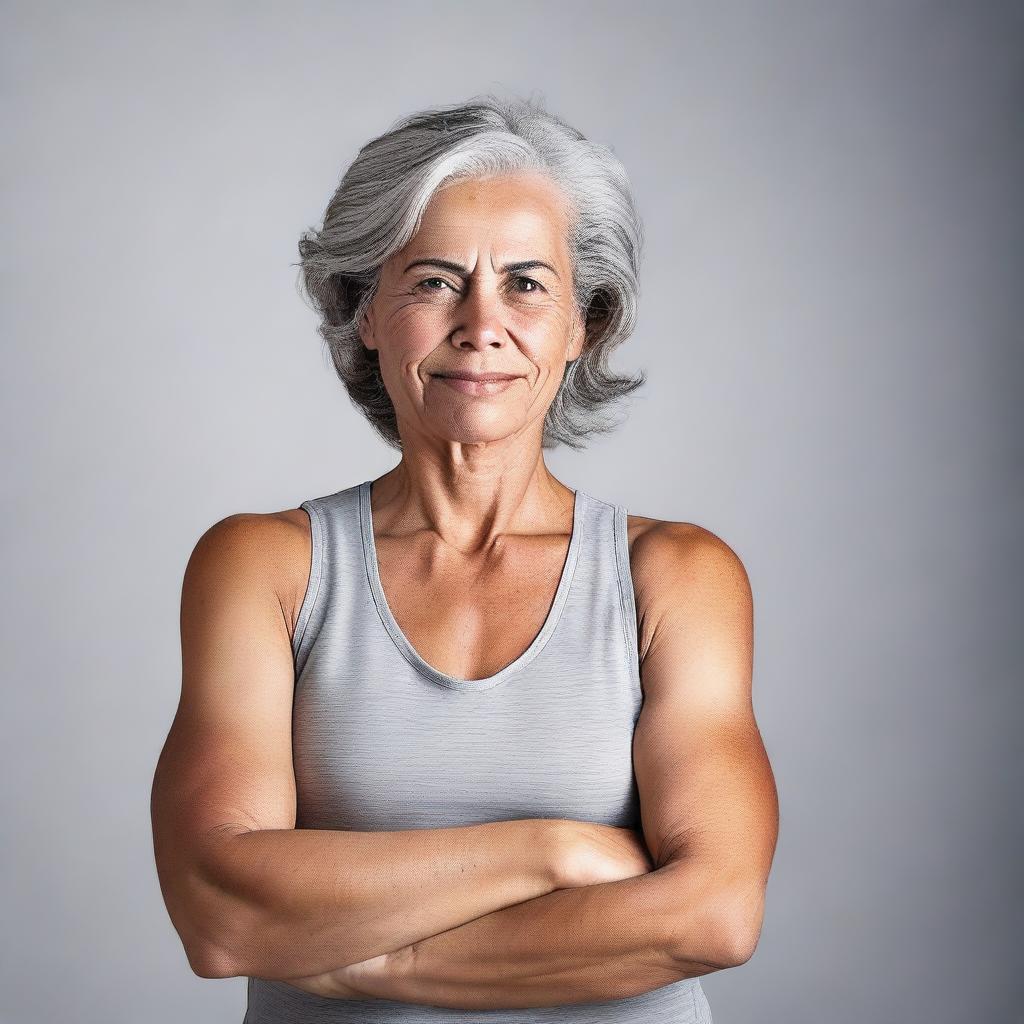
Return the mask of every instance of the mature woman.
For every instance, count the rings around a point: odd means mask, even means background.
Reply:
[[[322,316],[321,330],[350,398],[401,458],[390,472],[274,515],[230,515],[199,539],[186,570],[182,602],[183,696],[153,781],[153,828],[161,887],[193,971],[204,978],[248,976],[248,1023],[482,1020],[678,1023],[712,1020],[699,977],[746,962],[757,944],[777,827],[776,789],[751,707],[752,604],[741,560],[716,535],[694,524],[649,519],[562,483],[547,469],[542,450],[612,428],[606,411],[644,380],[612,374],[607,359],[634,327],[642,231],[625,172],[615,156],[534,103],[486,97],[408,117],[362,149],[328,205],[323,226],[300,241],[305,286]]]

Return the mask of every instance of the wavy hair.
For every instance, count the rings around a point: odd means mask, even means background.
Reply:
[[[387,445],[402,449],[395,411],[380,373],[378,352],[364,347],[357,327],[377,290],[383,263],[413,238],[432,194],[451,181],[527,171],[542,172],[558,186],[567,201],[569,244],[573,270],[573,297],[587,331],[581,356],[567,363],[560,387],[546,414],[542,446],[584,448],[587,435],[612,431],[622,422],[605,412],[645,382],[644,373],[620,377],[609,368],[609,354],[632,334],[636,320],[644,233],[626,170],[610,148],[593,142],[533,99],[503,98],[485,93],[458,104],[431,107],[401,118],[384,133],[364,145],[344,174],[327,207],[321,227],[304,232],[299,241],[301,288],[320,318],[318,329],[351,400]]]

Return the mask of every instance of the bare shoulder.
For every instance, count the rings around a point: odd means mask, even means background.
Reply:
[[[309,579],[312,553],[311,527],[307,513],[301,507],[269,513],[234,513],[213,524],[199,538],[190,557],[185,573],[186,587],[192,581],[208,580],[212,577],[230,575],[239,585],[264,587],[276,596],[291,637]]]
[[[637,609],[639,655],[642,662],[659,630],[670,628],[689,613],[694,621],[724,605],[743,616],[752,614],[750,584],[745,567],[733,548],[717,534],[697,524],[629,515],[627,522],[631,572]]]

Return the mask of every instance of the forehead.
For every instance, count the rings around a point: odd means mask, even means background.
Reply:
[[[451,255],[453,249],[484,247],[523,258],[563,259],[565,255],[565,235],[567,220],[564,199],[557,185],[543,176],[531,173],[497,178],[467,180],[450,183],[435,192],[424,211],[419,230],[404,249],[402,256],[419,256],[439,253],[442,247]]]

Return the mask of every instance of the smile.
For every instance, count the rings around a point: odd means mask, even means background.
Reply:
[[[475,395],[490,395],[506,390],[520,378],[513,378],[493,380],[475,380],[456,377],[436,377],[437,380],[451,388],[464,394]]]

